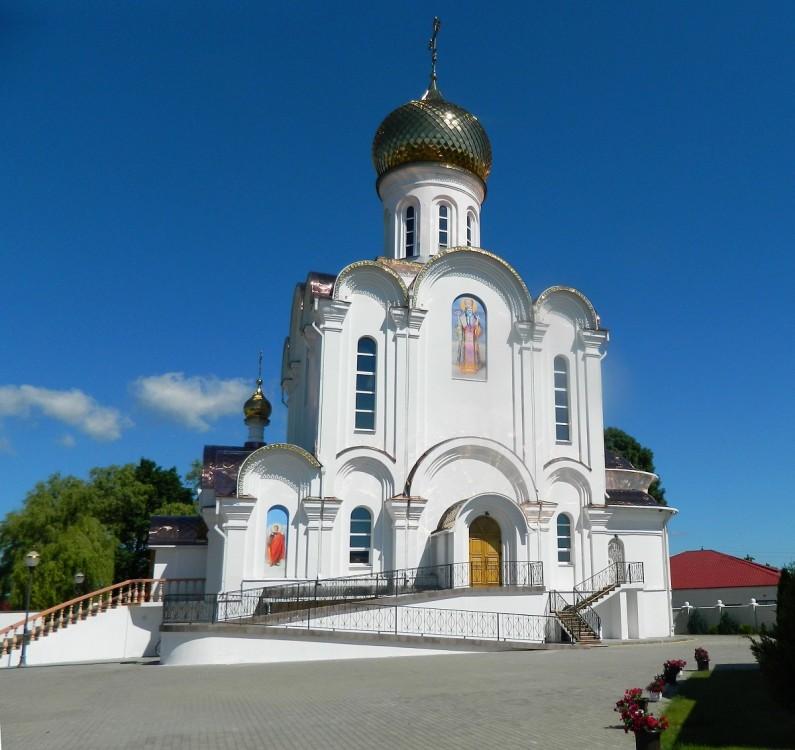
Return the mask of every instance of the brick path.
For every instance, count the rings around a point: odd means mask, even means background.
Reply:
[[[157,750],[277,750],[398,748],[444,750],[537,748],[545,750],[634,748],[634,739],[615,727],[617,716],[611,708],[625,687],[645,685],[666,658],[686,658],[691,667],[695,644],[708,647],[714,664],[753,663],[747,640],[733,637],[701,637],[696,641],[661,644],[620,645],[589,650],[491,653],[334,662],[200,667],[170,667],[113,664],[0,670],[0,725],[4,750],[106,750],[110,748]]]

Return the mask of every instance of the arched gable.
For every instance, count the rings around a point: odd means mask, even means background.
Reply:
[[[575,288],[566,286],[553,286],[542,292],[537,299],[534,306],[536,312],[541,314],[546,311],[556,312],[580,324],[581,328],[596,330],[600,330],[600,319],[594,307],[585,295]]]
[[[461,275],[480,280],[503,298],[516,321],[531,321],[533,316],[532,300],[526,285],[516,270],[500,257],[483,249],[471,247],[455,247],[438,253],[427,262],[411,284],[410,291],[412,306],[423,308],[428,306],[427,299],[436,280],[448,274]]]
[[[356,293],[365,294],[375,298],[385,303],[390,302],[399,306],[405,306],[408,292],[404,281],[396,271],[388,266],[375,261],[360,261],[346,266],[337,277],[334,287],[333,296],[334,300],[350,301],[352,295]]]
[[[573,488],[579,499],[579,506],[584,507],[592,503],[592,497],[591,484],[588,477],[583,472],[580,467],[582,466],[579,462],[569,461],[567,465],[562,465],[556,462],[554,466],[545,477],[545,485],[550,496],[542,498],[545,500],[557,502],[559,498],[555,497],[554,484],[563,484]]]
[[[393,469],[394,461],[386,454],[376,449],[361,446],[344,451],[344,459],[338,466],[335,482],[335,486],[344,487],[346,483],[353,474],[362,473],[376,478],[382,486],[383,497],[388,498],[395,494],[396,481]]]
[[[309,493],[313,481],[318,478],[321,466],[317,459],[301,447],[290,444],[270,444],[261,447],[252,452],[240,466],[237,484],[238,496],[257,496],[257,486],[262,479],[274,479],[290,486],[303,496]]]
[[[480,437],[459,437],[442,441],[424,453],[413,466],[409,474],[404,491],[404,495],[425,497],[434,478],[441,470],[458,460],[466,459],[482,462],[494,468],[504,476],[514,493],[514,503],[535,502],[537,497],[536,486],[532,476],[525,465],[515,453],[496,441]],[[467,492],[469,496],[477,492]]]

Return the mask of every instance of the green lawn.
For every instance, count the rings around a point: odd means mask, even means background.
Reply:
[[[795,716],[772,701],[758,669],[718,667],[714,672],[693,672],[688,680],[679,681],[677,693],[664,712],[671,726],[662,736],[663,750],[711,750],[718,747],[724,750],[793,750],[795,746]]]

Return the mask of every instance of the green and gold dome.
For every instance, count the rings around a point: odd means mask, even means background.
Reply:
[[[433,82],[421,99],[410,101],[390,113],[382,122],[375,135],[372,148],[372,157],[379,179],[390,170],[402,165],[415,162],[435,162],[460,167],[474,174],[485,182],[491,170],[492,162],[492,152],[490,142],[485,130],[475,115],[463,108],[445,100]]]

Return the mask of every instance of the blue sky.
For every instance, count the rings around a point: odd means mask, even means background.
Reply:
[[[795,405],[791,387],[795,217],[795,68],[792,51],[795,11],[793,3],[655,2],[491,4],[460,2],[381,4],[88,0],[78,3],[0,1],[0,254],[4,289],[0,305],[0,468],[4,478],[0,514],[18,506],[34,483],[55,471],[84,475],[89,467],[149,458],[184,471],[206,443],[238,443],[245,437],[239,407],[253,385],[258,350],[264,349],[266,389],[277,409],[266,439],[283,440],[285,419],[278,392],[279,363],[293,286],[311,270],[335,272],[349,262],[381,253],[381,215],[369,153],[373,132],[387,112],[424,91],[428,64],[425,47],[433,14],[441,15],[439,77],[445,96],[477,113],[493,140],[494,165],[482,219],[482,244],[512,262],[535,294],[556,282],[577,286],[593,301],[613,339],[604,366],[606,424],[621,426],[653,449],[671,503],[682,512],[672,525],[672,550],[707,547],[779,564],[795,559],[795,513],[789,468]]]

